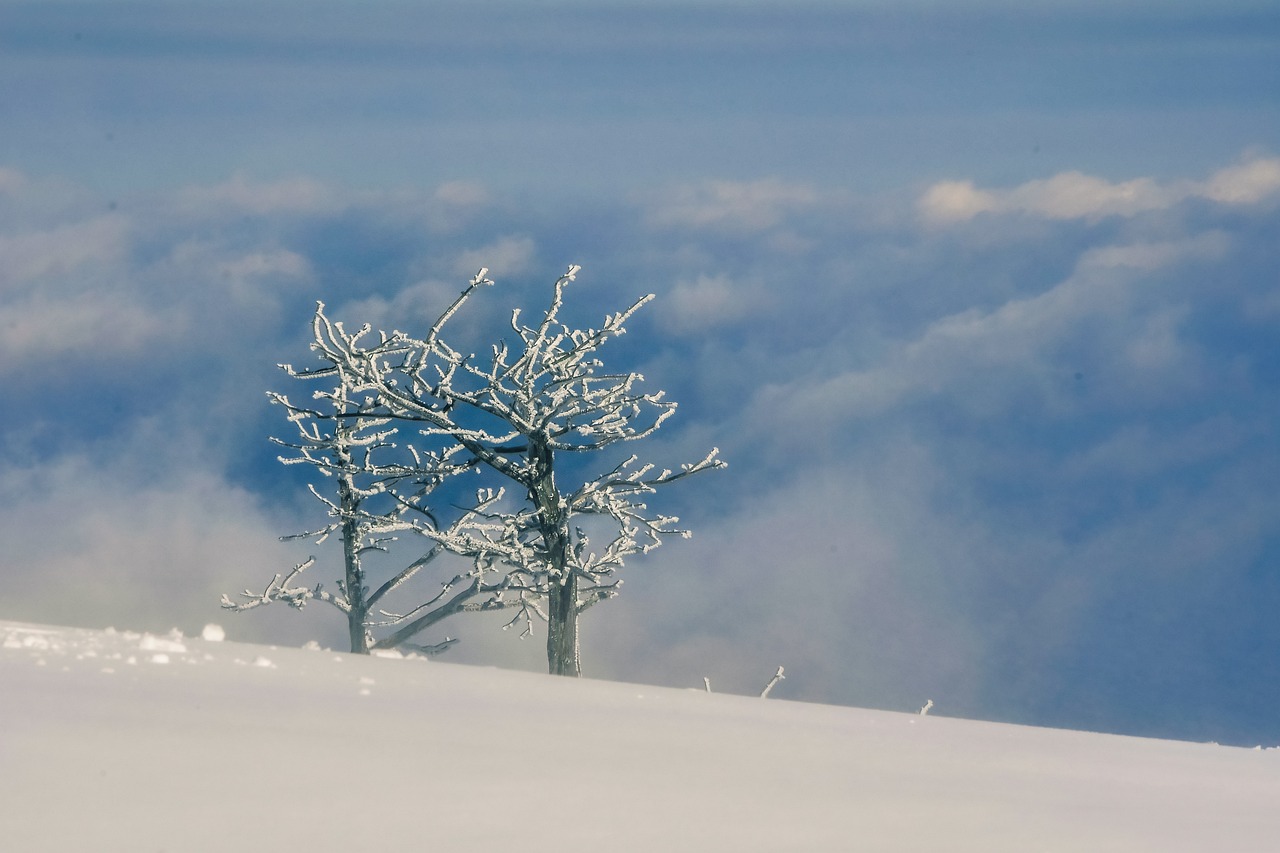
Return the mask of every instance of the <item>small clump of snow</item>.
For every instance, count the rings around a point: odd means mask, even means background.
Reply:
[[[256,657],[253,662],[253,666],[263,668],[275,668],[276,666],[272,661],[262,655]]]
[[[314,640],[309,640],[303,644],[301,648],[308,651],[320,651],[323,649],[318,642]]]
[[[168,654],[158,652],[152,655],[149,661],[154,664],[168,664],[170,661]]]
[[[145,651],[172,653],[185,653],[187,650],[184,644],[177,639],[173,639],[171,634],[169,638],[163,638],[148,634],[144,634],[139,642],[139,649]]]
[[[202,639],[208,642],[221,642],[225,640],[225,630],[219,625],[212,623],[205,625],[201,633]]]

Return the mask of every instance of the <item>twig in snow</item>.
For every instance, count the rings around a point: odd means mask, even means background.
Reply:
[[[760,695],[760,698],[766,698],[777,683],[785,678],[783,666],[779,666],[775,674],[764,688]]]

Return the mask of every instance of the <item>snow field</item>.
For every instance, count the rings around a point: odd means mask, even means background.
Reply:
[[[924,716],[546,676],[414,659],[365,658],[321,650],[260,647],[200,638],[0,623],[0,835],[14,851],[343,851],[411,847],[456,851],[708,851],[1205,851],[1265,851],[1280,837],[1280,752],[1008,726]]]

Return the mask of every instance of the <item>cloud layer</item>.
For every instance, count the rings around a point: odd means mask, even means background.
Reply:
[[[1253,158],[1200,179],[1103,181],[1068,174],[974,195],[983,203],[918,221],[905,194],[887,204],[766,181],[675,186],[591,215],[597,241],[620,249],[585,270],[570,299],[585,323],[649,290],[659,294],[615,352],[681,401],[680,414],[648,452],[669,463],[719,443],[733,466],[661,496],[697,533],[635,564],[623,598],[588,614],[586,671],[602,675],[747,690],[783,663],[793,697],[904,708],[932,698],[955,713],[1106,727],[1136,716],[1149,731],[1189,731],[1178,718],[1151,710],[1186,689],[1207,709],[1217,700],[1180,680],[1138,679],[1134,694],[1055,705],[1073,690],[1101,690],[1077,669],[1096,668],[1107,678],[1166,665],[1150,639],[1189,629],[1206,644],[1179,648],[1183,666],[1213,670],[1225,696],[1246,688],[1222,673],[1242,650],[1231,641],[1229,607],[1254,584],[1245,619],[1265,607],[1280,518],[1269,489],[1280,458],[1271,424],[1274,314],[1249,308],[1276,299],[1275,246],[1261,236],[1275,219],[1274,159]],[[310,524],[317,511],[262,438],[280,427],[262,394],[285,381],[271,365],[306,360],[307,314],[320,297],[343,319],[388,328],[427,322],[480,264],[494,268],[500,283],[457,328],[479,344],[501,330],[510,307],[544,302],[546,285],[573,256],[565,238],[587,222],[571,206],[552,217],[519,217],[517,201],[474,185],[354,195],[306,178],[259,184],[244,178],[133,198],[107,213],[81,189],[58,211],[38,210],[40,179],[5,171],[9,224],[0,235],[5,375],[35,405],[33,418],[6,425],[0,482],[14,511],[1,522],[12,559],[5,617],[192,629],[216,616],[216,594],[257,586],[306,555],[274,538]],[[335,614],[257,612],[226,620],[234,636],[337,639]],[[538,641],[518,643],[482,621],[447,628],[465,639],[456,659],[538,667]],[[1223,609],[1220,623],[1189,623],[1203,606]],[[337,554],[322,555],[315,581],[331,581]],[[1002,237],[964,226],[978,210]],[[920,199],[921,210],[940,209],[938,185]],[[1025,276],[1027,253],[1045,258],[1045,270]],[[442,210],[469,210],[442,230]],[[1041,226],[998,228],[1033,215]]]
[[[1075,171],[1061,173],[1046,179],[1034,180],[1007,190],[980,189],[970,181],[942,181],[931,186],[919,200],[919,212],[924,221],[938,225],[967,221],[983,213],[1019,213],[1053,219],[1078,219],[1095,220],[1109,216],[1131,217],[1140,213],[1166,209],[1189,199],[1202,199],[1225,205],[1250,205],[1273,201],[1280,196],[1280,159],[1258,157],[1216,171],[1204,181],[1184,181],[1163,184],[1147,177],[1114,183]]]

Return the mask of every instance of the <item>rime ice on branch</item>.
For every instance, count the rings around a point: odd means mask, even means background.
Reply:
[[[652,435],[677,408],[661,392],[645,393],[638,389],[644,378],[636,373],[607,373],[596,354],[609,339],[624,334],[626,321],[653,297],[644,296],[625,310],[605,317],[600,329],[573,329],[558,320],[565,293],[580,268],[572,265],[555,283],[551,303],[535,325],[523,324],[518,310],[512,313],[511,327],[519,339],[515,346],[497,342],[483,360],[453,348],[441,338],[447,324],[478,288],[492,284],[482,269],[420,340],[398,331],[371,340],[368,326],[352,334],[326,316],[322,304],[316,313],[314,348],[352,395],[366,394],[371,410],[400,426],[411,424],[435,452],[422,458],[445,467],[477,463],[520,491],[524,500],[516,509],[505,506],[501,490],[486,492],[466,523],[443,527],[429,523],[414,529],[450,552],[471,558],[476,568],[502,572],[494,604],[520,607],[516,618],[531,628],[530,612],[548,620],[548,668],[553,674],[576,675],[580,672],[578,616],[586,608],[617,593],[615,574],[627,557],[654,549],[666,533],[687,536],[674,517],[651,513],[643,500],[658,488],[699,472],[723,467],[714,449],[703,459],[675,470],[657,469],[632,457],[568,490],[556,483],[557,461],[565,454],[585,454]],[[395,646],[431,622],[430,612],[408,619],[376,646]],[[604,520],[610,539],[597,547],[574,520],[586,517]],[[385,487],[405,504],[418,505],[400,494],[403,482],[413,482],[423,497],[429,477],[389,478]]]
[[[296,440],[271,439],[293,453],[279,458],[284,465],[309,464],[324,486],[309,484],[310,491],[326,508],[329,522],[316,530],[285,536],[285,540],[310,539],[321,545],[336,532],[342,544],[344,572],[333,593],[319,584],[312,587],[298,584],[300,576],[317,562],[310,557],[283,576],[276,574],[260,594],[245,590],[238,602],[223,595],[222,607],[241,612],[278,601],[300,609],[314,599],[333,605],[346,616],[352,653],[369,653],[374,628],[396,624],[407,617],[376,608],[388,594],[402,586],[445,550],[436,540],[441,536],[457,536],[482,519],[497,496],[480,495],[474,507],[462,511],[443,531],[425,499],[446,479],[475,465],[456,445],[436,454],[394,442],[399,431],[376,396],[362,395],[342,366],[327,358],[323,367],[305,370],[279,365],[291,378],[320,382],[310,405],[296,405],[285,395],[269,391],[270,400],[283,408],[298,431]],[[467,610],[486,610],[521,605],[520,591],[486,559],[476,559],[470,571],[454,577],[427,600],[410,609],[417,630],[398,633],[396,645],[431,654],[444,650],[452,641],[425,646],[410,643],[415,634],[446,617]],[[372,591],[369,586],[363,559],[369,552],[386,552],[398,536],[408,535],[421,544],[423,553]],[[322,335],[323,305],[312,326],[318,341]]]

